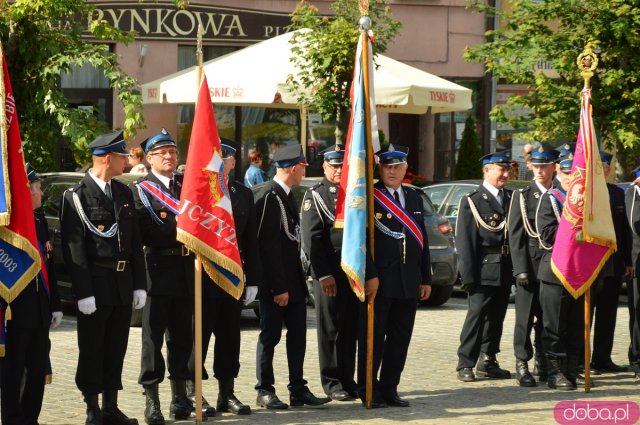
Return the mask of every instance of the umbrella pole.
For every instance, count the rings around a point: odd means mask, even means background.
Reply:
[[[588,288],[585,293],[584,298],[584,361],[585,393],[589,393],[591,388],[590,375],[590,339],[591,317],[591,311],[590,288]]]

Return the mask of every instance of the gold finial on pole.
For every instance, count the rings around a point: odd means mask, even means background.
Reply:
[[[368,16],[369,2],[368,0],[359,0],[359,8],[361,16]]]
[[[578,67],[585,82],[584,88],[586,89],[590,88],[590,79],[594,76],[594,71],[597,67],[598,63],[598,58],[591,48],[592,44],[588,43],[585,48],[583,52],[579,55],[576,62]]]

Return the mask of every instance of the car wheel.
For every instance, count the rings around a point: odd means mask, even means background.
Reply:
[[[133,308],[130,322],[130,326],[133,327],[140,327],[142,323],[142,309],[134,309]]]
[[[432,286],[432,290],[429,299],[424,301],[420,301],[420,304],[424,306],[435,307],[440,306],[447,302],[451,295],[453,291],[453,286]]]

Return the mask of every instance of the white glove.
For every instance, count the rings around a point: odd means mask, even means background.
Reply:
[[[61,323],[62,322],[63,314],[61,311],[56,311],[52,313],[52,318],[50,327],[53,329],[57,328]]]
[[[78,300],[77,305],[78,303],[78,308],[80,312],[86,315],[88,315],[92,314],[97,310],[95,298],[94,296],[91,296]]]
[[[245,289],[245,293],[243,299],[243,303],[245,306],[248,305],[253,302],[256,298],[258,291],[258,287],[256,286],[246,286]]]
[[[146,302],[147,294],[145,290],[138,289],[133,291],[133,305],[134,309],[141,309],[145,306]]]

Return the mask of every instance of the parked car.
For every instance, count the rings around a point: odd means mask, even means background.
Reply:
[[[444,304],[450,297],[453,291],[453,286],[457,277],[457,256],[452,229],[447,220],[436,213],[430,199],[418,188],[414,187],[422,196],[425,212],[424,220],[430,249],[432,274],[432,293],[429,299],[422,305],[437,306]],[[305,192],[311,187],[320,182],[323,178],[304,178],[301,184],[292,189],[294,199],[298,208],[301,206]],[[264,183],[252,188],[254,195],[258,194]],[[314,306],[313,291],[310,290],[309,304]],[[312,279],[308,277],[307,286],[312,290]]]
[[[59,216],[60,205],[63,193],[69,188],[80,182],[85,173],[71,172],[57,172],[55,173],[43,173],[39,175],[42,180],[42,189],[44,193],[42,209],[47,220],[50,232],[51,240],[54,246],[53,254],[60,296],[63,301],[75,301],[69,272],[68,272],[62,255]],[[115,178],[128,185],[141,176],[140,175],[128,174],[124,174]],[[142,310],[133,310],[131,322],[131,326],[140,326],[142,318]],[[259,311],[258,302],[256,300],[243,308],[253,310],[259,318]]]
[[[459,203],[463,196],[471,192],[481,184],[483,180],[462,180],[458,181],[453,181],[435,184],[421,188],[430,198],[436,212],[441,215],[447,218],[451,226],[453,233],[455,233],[455,228],[458,212]],[[507,187],[516,190],[528,186],[532,181],[512,180],[508,182]],[[510,301],[512,304],[515,300],[515,284],[511,289]],[[459,290],[461,286],[459,278],[457,278],[454,287]]]

